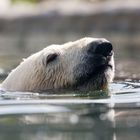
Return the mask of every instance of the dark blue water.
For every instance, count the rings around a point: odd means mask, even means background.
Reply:
[[[140,80],[129,80],[124,82],[120,82],[122,81],[112,83],[109,87],[109,92],[96,91],[96,92],[91,91],[83,93],[76,91],[62,91],[58,93],[54,93],[48,92],[40,94],[38,93],[9,92],[1,91],[0,96],[0,140],[47,140],[45,139],[54,140],[133,140],[139,140],[140,136],[139,129],[140,131]]]

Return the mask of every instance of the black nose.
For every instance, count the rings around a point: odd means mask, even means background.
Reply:
[[[95,54],[100,54],[106,57],[110,55],[111,55],[111,53],[113,49],[112,44],[109,42],[103,42],[97,45],[95,50]]]

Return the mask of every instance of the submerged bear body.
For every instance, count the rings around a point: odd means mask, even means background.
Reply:
[[[74,42],[70,42],[60,45],[53,45],[49,46],[38,52],[30,56],[26,59],[10,73],[8,77],[4,81],[1,86],[5,89],[11,91],[31,91],[36,92],[43,91],[51,89],[58,89],[67,88],[78,89],[89,90],[87,89],[94,90],[103,90],[107,88],[108,84],[113,80],[114,76],[114,66],[113,49],[111,43],[105,39],[99,38],[83,38]]]

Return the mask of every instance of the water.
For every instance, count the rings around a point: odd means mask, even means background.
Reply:
[[[124,79],[122,83],[121,81],[112,83],[109,87],[109,92],[95,91],[97,92],[90,91],[86,93],[82,93],[77,91],[62,91],[58,94],[48,92],[40,94],[36,93],[8,92],[1,91],[0,94],[0,140],[39,140],[37,139],[43,140],[47,139],[52,140],[133,140],[139,140],[140,136],[139,129],[140,131],[140,80],[130,80],[124,81]]]

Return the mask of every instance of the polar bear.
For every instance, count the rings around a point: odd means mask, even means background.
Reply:
[[[68,89],[91,90],[106,90],[109,83],[113,80],[114,74],[114,54],[112,44],[107,40],[103,38],[94,38],[86,37],[76,41],[70,42],[60,45],[51,45],[36,53],[23,60],[20,65],[16,67],[2,83],[1,87],[9,91],[26,91],[39,92],[48,90],[53,89]]]

